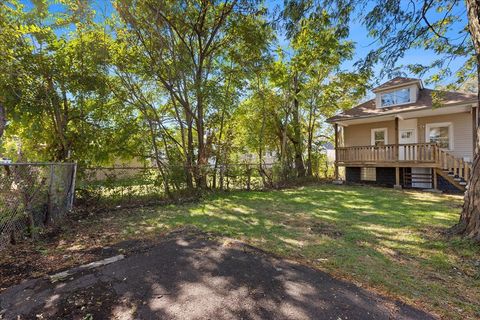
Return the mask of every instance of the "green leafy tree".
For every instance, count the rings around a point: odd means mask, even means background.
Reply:
[[[117,37],[125,49],[137,47],[127,60],[116,64],[119,76],[122,80],[129,79],[126,85],[131,96],[145,90],[144,84],[148,84],[147,88],[157,99],[156,103],[151,103],[147,119],[151,128],[152,141],[154,145],[159,138],[164,141],[163,152],[168,152],[164,144],[168,140],[177,146],[185,170],[187,187],[191,188],[195,186],[202,189],[207,186],[207,174],[205,170],[214,149],[212,145],[216,139],[213,130],[216,123],[220,125],[222,135],[218,134],[218,139],[222,139],[228,105],[235,100],[235,94],[242,72],[233,75],[239,64],[248,62],[249,52],[263,51],[268,33],[266,25],[261,18],[262,11],[255,2],[245,1],[140,1],[118,0],[115,5],[121,19],[118,30]],[[165,125],[167,119],[162,119],[161,114],[165,114],[171,117],[169,125]],[[137,94],[133,100],[148,101]],[[175,164],[165,155],[170,166]],[[155,152],[160,160],[161,151]],[[169,134],[171,128],[175,128],[173,133]],[[161,107],[166,109],[160,113]]]
[[[319,119],[325,119],[325,115],[331,114],[340,108],[345,107],[345,101],[352,103],[364,94],[364,82],[369,73],[360,73],[346,72],[341,70],[342,63],[352,58],[353,54],[354,44],[346,39],[348,32],[322,7],[313,7],[301,1],[287,1],[282,14],[284,21],[284,30],[290,45],[284,49],[286,54],[279,55],[277,66],[277,84],[280,89],[286,91],[284,95],[288,100],[285,105],[286,119],[283,129],[284,135],[292,145],[295,170],[297,176],[312,175],[312,148],[318,127]],[[285,138],[282,150],[288,150]],[[307,165],[303,161],[306,149]],[[343,96],[334,92],[343,92]]]
[[[130,122],[129,116],[115,112],[118,106],[112,98],[106,85],[108,76],[107,64],[109,57],[106,45],[107,36],[102,27],[93,22],[95,13],[86,1],[61,1],[62,11],[50,12],[51,1],[35,1],[32,8],[28,10],[18,2],[12,2],[8,5],[2,4],[2,19],[9,22],[8,27],[2,35],[9,49],[1,53],[9,55],[0,75],[2,85],[0,89],[8,125],[4,139],[4,145],[15,144],[18,151],[7,153],[11,158],[20,157],[29,159],[61,161],[70,160],[77,160],[83,163],[100,163],[110,161],[113,155],[121,153],[116,138],[120,139],[133,133],[135,121]]]

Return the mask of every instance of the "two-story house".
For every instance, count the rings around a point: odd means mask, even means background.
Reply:
[[[338,167],[345,167],[345,181],[350,182],[367,182],[390,186],[441,190],[446,191],[465,190],[471,170],[471,163],[477,140],[476,130],[479,124],[479,114],[476,94],[430,90],[424,87],[420,79],[397,77],[373,89],[374,98],[327,120],[335,126],[335,172],[338,180]]]

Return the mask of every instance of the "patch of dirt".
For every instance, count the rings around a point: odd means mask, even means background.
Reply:
[[[449,233],[450,228],[446,227],[430,226],[431,227],[419,229],[422,236],[423,237],[427,239],[432,241],[439,240],[447,240],[452,236],[450,232]]]
[[[64,221],[63,228],[56,228],[46,229],[40,236],[37,242],[26,241],[3,249],[0,255],[0,293],[11,286],[19,283],[23,280],[31,278],[38,278],[46,275],[60,272],[74,267],[120,254],[127,254],[143,252],[157,243],[176,236],[178,232],[195,235],[199,233],[198,229],[191,227],[182,228],[170,233],[161,233],[153,237],[142,237],[123,240],[115,231],[115,226],[106,224],[102,225],[101,232],[90,230],[85,226],[72,219]]]
[[[119,299],[118,296],[113,289],[111,283],[99,282],[95,287],[95,291],[90,288],[83,288],[63,296],[57,306],[38,310],[32,313],[36,315],[37,319],[56,319],[61,320],[65,319],[80,320],[106,319],[110,318],[114,307],[117,303]]]
[[[334,225],[323,222],[314,222],[309,228],[310,231],[315,234],[320,235],[325,235],[331,238],[337,239],[343,236],[343,233],[337,229]]]
[[[76,222],[66,220],[62,229],[58,228],[47,229],[40,237],[36,242],[26,241],[4,248],[0,255],[0,292],[13,285],[27,278],[35,278],[65,270],[74,266],[88,263],[122,253],[133,252],[145,246],[152,241],[151,239],[139,240],[120,241],[112,237],[106,237],[106,231],[100,233],[90,232],[85,228],[79,231],[80,227]]]

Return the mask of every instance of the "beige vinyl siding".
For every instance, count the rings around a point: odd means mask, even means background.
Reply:
[[[430,123],[443,123],[447,122],[452,123],[453,129],[453,149],[451,153],[460,158],[469,158],[471,162],[473,155],[473,143],[472,120],[472,116],[469,111],[464,113],[460,113],[427,117],[418,118],[417,127],[417,132],[418,142],[422,143],[426,141],[426,132],[425,134],[426,125]],[[355,125],[350,125],[344,128],[344,146],[348,147],[355,146],[366,146],[371,145],[371,130],[377,128],[388,128],[388,144],[395,144],[395,124],[394,120]]]
[[[387,128],[388,132],[387,137],[387,144],[395,144],[395,121],[383,121],[383,122],[369,123],[366,124],[352,125],[344,128],[344,141],[346,147],[357,146],[367,146],[371,145],[371,130],[379,128]]]
[[[451,153],[460,158],[469,158],[471,162],[473,155],[473,143],[472,120],[472,116],[470,112],[464,112],[466,113],[461,113],[427,117],[418,118],[418,129],[419,133],[418,136],[419,142],[426,142],[426,125],[430,123],[452,123],[453,129],[453,149]]]

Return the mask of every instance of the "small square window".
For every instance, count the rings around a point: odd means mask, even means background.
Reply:
[[[412,138],[413,138],[414,130],[405,130],[401,132],[401,139],[408,140]]]

